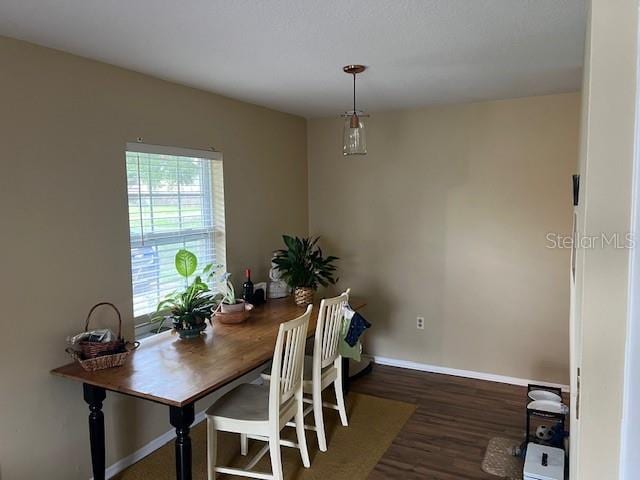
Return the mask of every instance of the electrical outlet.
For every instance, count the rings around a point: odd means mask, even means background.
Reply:
[[[417,325],[416,323],[417,329],[424,329],[424,317],[418,316],[417,319]]]

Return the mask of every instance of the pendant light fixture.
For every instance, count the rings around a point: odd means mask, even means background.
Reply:
[[[343,155],[366,155],[367,151],[366,140],[365,126],[363,121],[363,117],[369,117],[362,112],[356,109],[356,75],[363,72],[366,68],[364,65],[348,65],[342,68],[344,72],[353,76],[353,110],[348,111],[341,115],[345,118],[343,134]]]

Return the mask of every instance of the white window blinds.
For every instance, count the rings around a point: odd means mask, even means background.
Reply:
[[[211,263],[225,265],[224,191],[223,184],[222,155],[216,152],[202,151],[133,143],[127,145],[126,158],[131,254],[131,264],[134,313],[138,324],[143,323],[165,295],[185,286],[185,280],[176,273],[174,263],[175,253],[183,247],[197,254],[199,267]]]

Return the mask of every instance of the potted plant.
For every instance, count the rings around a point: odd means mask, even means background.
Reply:
[[[166,319],[170,319],[174,329],[182,339],[197,338],[206,327],[206,319],[211,317],[213,308],[218,305],[220,295],[213,294],[202,278],[210,278],[213,265],[208,264],[183,291],[177,291],[168,295],[159,304],[156,311],[152,316],[150,320],[160,322],[158,332]],[[183,249],[178,251],[175,257],[175,267],[178,274],[188,280],[196,271],[198,262],[196,255],[187,250]]]
[[[236,299],[234,286],[230,280],[231,274],[227,272],[225,272],[218,276],[220,285],[219,290],[222,296],[220,304],[220,311],[223,313],[232,313],[245,310],[244,299]]]
[[[286,248],[277,251],[273,261],[277,268],[282,274],[283,280],[294,289],[294,296],[296,304],[303,306],[313,302],[313,296],[319,285],[326,286],[337,282],[333,275],[336,270],[334,263],[339,258],[334,256],[323,257],[322,249],[317,245],[319,237],[301,238],[284,235],[283,238]]]
[[[220,303],[214,314],[221,323],[232,324],[244,322],[248,317],[249,311],[254,307],[242,299],[236,298],[234,286],[230,280],[231,273],[225,272],[221,274],[217,274],[218,281],[220,285],[218,289],[222,295]]]

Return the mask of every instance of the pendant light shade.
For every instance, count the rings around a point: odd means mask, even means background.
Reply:
[[[365,125],[362,118],[367,116],[363,112],[356,109],[356,88],[355,90],[356,75],[363,72],[366,67],[359,65],[348,65],[343,68],[344,72],[353,75],[353,110],[348,111],[343,115],[344,119],[343,136],[343,155],[366,155],[367,151]]]
[[[358,114],[359,112],[347,112],[344,116],[343,141],[343,153],[345,156],[350,155],[364,155],[367,153],[366,140],[366,135],[365,126],[362,118]]]

